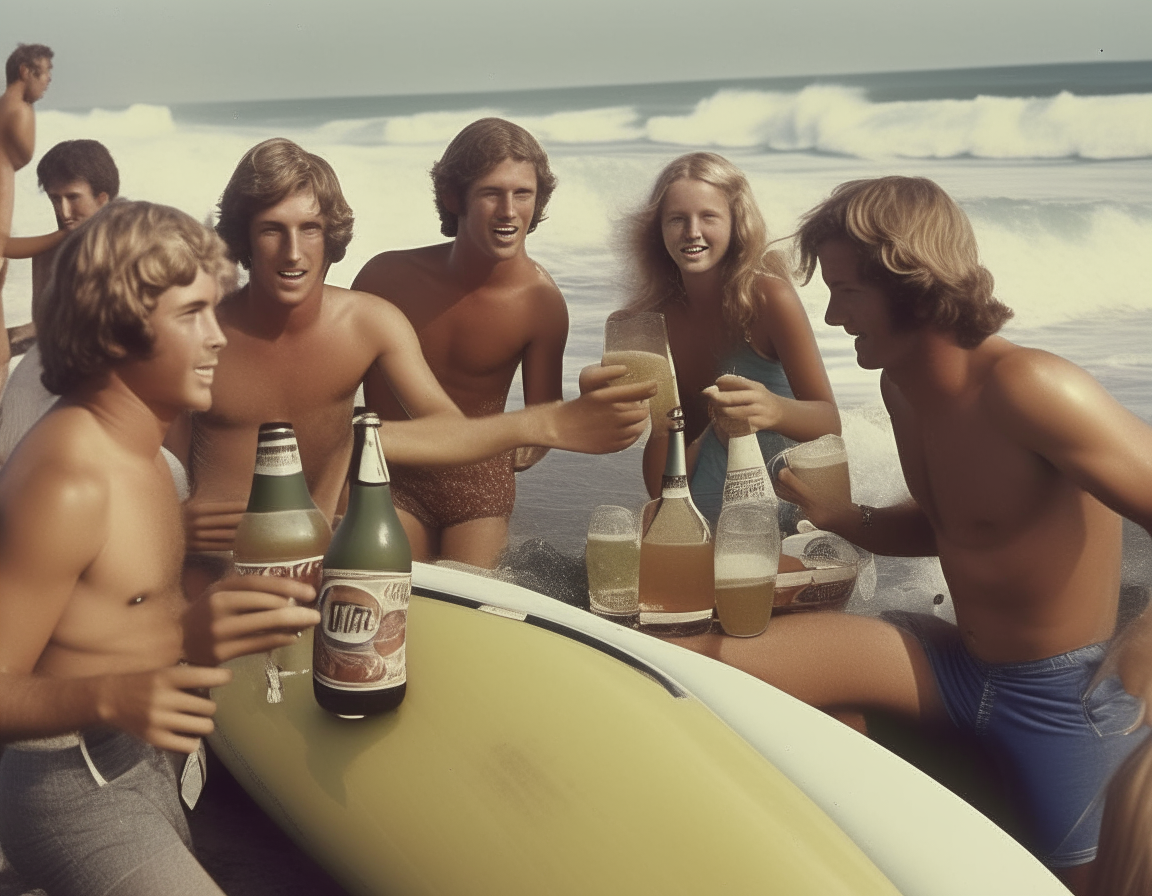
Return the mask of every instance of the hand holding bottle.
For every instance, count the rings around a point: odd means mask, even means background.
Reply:
[[[184,656],[189,662],[204,666],[213,666],[244,655],[260,653],[294,644],[298,633],[317,624],[320,618],[317,610],[297,604],[311,604],[316,598],[314,587],[290,578],[232,575],[211,586],[198,598],[190,603],[184,615]]]
[[[192,553],[231,551],[237,528],[247,506],[246,499],[226,501],[203,500],[192,498],[184,504],[184,523],[187,551]]]
[[[740,435],[741,423],[754,431],[778,429],[783,415],[781,399],[759,382],[732,374],[725,374],[717,379],[714,385],[707,387],[704,391],[709,397],[711,410],[717,425],[717,436],[723,431],[730,435]]]

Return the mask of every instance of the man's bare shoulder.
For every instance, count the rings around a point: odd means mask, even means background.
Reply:
[[[1062,443],[1078,441],[1093,431],[1110,428],[1128,414],[1087,371],[1068,360],[1045,350],[1018,346],[1001,339],[1003,344],[992,358],[981,394],[982,403],[991,418],[1005,431],[1031,447],[1039,449],[1055,438]]]
[[[987,372],[982,391],[986,400],[991,406],[1015,413],[1043,412],[1044,408],[1036,406],[1053,401],[1079,401],[1083,399],[1085,390],[1095,393],[1101,387],[1083,368],[1053,353],[1037,348],[1020,346],[998,337],[991,337],[998,341],[988,349]]]
[[[417,248],[386,251],[375,256],[367,262],[357,275],[352,285],[353,290],[367,292],[402,304],[416,287],[432,281],[447,280],[450,242]]]
[[[348,329],[353,337],[368,338],[375,345],[379,345],[381,339],[388,340],[400,331],[407,333],[412,329],[411,323],[400,307],[390,299],[359,289],[346,289],[339,287],[325,286],[325,303],[333,318],[340,320],[339,327]]]
[[[49,517],[86,525],[100,521],[108,505],[110,494],[110,482],[105,464],[107,436],[90,412],[76,406],[63,406],[48,413],[32,428],[6,462],[0,475],[0,504],[5,516],[10,512],[20,515],[42,511]]]

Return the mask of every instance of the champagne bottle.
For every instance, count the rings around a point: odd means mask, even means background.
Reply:
[[[757,436],[747,422],[718,417],[713,423],[728,433],[727,468],[723,489],[722,506],[741,501],[760,499],[770,495],[775,503],[775,498]]]
[[[662,496],[645,505],[640,557],[639,595],[640,609],[639,622],[641,630],[664,635],[689,635],[709,630],[714,604],[713,546],[708,524],[692,502],[689,491],[685,459],[683,411],[677,406],[668,413],[671,424],[666,465],[662,480]]]
[[[411,550],[392,503],[388,472],[379,441],[380,418],[374,413],[362,413],[353,418],[355,437],[347,512],[336,529],[324,561],[323,577],[318,604],[321,620],[314,633],[313,682],[317,703],[325,709],[344,718],[356,718],[393,709],[403,700],[406,689],[406,617],[411,587]]]

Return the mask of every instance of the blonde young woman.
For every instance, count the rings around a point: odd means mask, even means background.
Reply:
[[[691,492],[698,507],[714,524],[718,516],[727,461],[726,438],[709,423],[709,400],[733,409],[756,429],[765,461],[790,444],[841,431],[831,387],[806,313],[793,287],[782,254],[770,248],[766,227],[745,175],[721,155],[698,151],[673,160],[659,175],[646,205],[629,219],[629,237],[633,266],[633,298],[624,311],[659,311],[665,316],[685,422]],[[653,497],[658,493],[667,450],[667,430],[656,421],[644,455],[645,483]]]

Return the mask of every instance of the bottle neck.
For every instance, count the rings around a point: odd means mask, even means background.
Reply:
[[[380,442],[378,425],[356,423],[354,430],[354,448],[351,467],[349,474],[350,486],[354,489],[356,485],[376,486],[389,484],[390,478]]]
[[[728,444],[727,470],[732,471],[766,466],[757,437],[753,432],[745,435],[730,436]]]
[[[669,434],[666,464],[662,479],[662,496],[666,498],[687,496],[688,492],[684,436],[683,429],[674,429]]]
[[[268,438],[262,433],[257,452],[255,469],[246,512],[255,513],[274,512],[288,510],[309,510],[317,508],[309,492],[303,472],[299,451],[295,438],[291,435],[278,435],[275,439]]]

